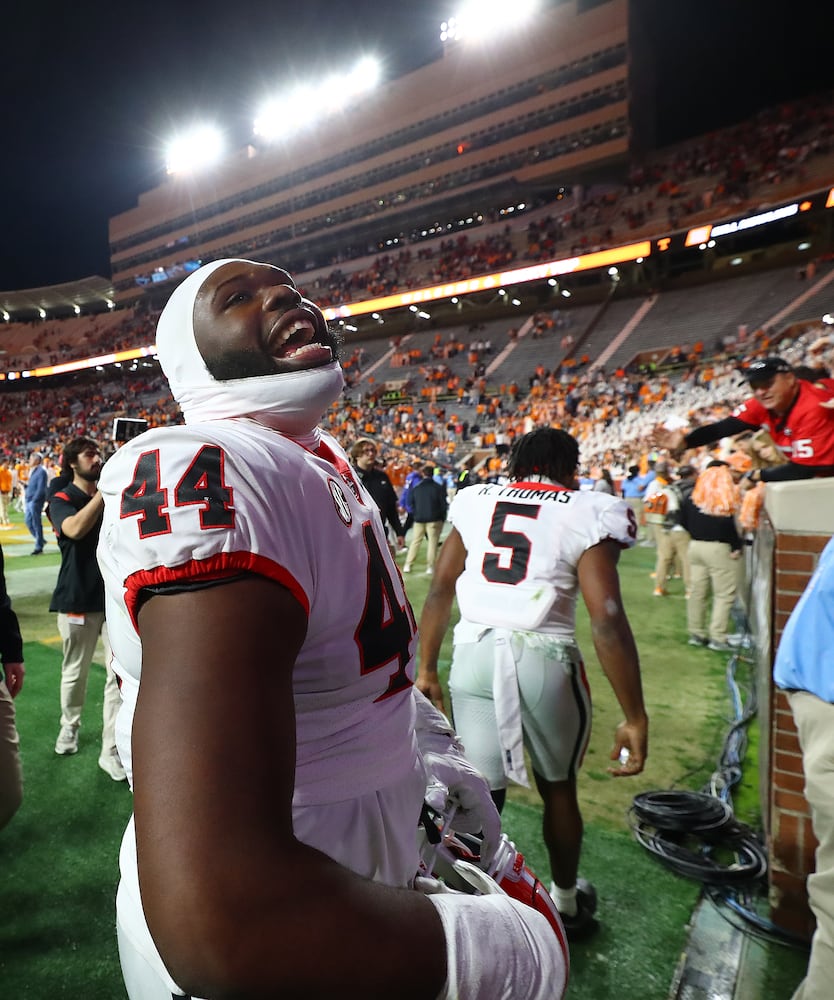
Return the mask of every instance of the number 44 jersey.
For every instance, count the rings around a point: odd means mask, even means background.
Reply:
[[[130,731],[141,671],[141,647],[136,623],[141,596],[166,590],[205,585],[251,573],[270,578],[290,590],[308,616],[307,633],[293,673],[297,732],[296,807],[340,800],[348,783],[355,797],[403,777],[413,769],[412,664],[415,630],[413,616],[373,501],[351,475],[346,456],[335,441],[324,434],[314,454],[295,441],[250,420],[234,419],[151,430],[123,446],[106,464],[99,484],[106,503],[98,553],[106,589],[106,613],[116,673],[121,678],[124,703],[118,724],[119,749],[130,777]],[[280,622],[275,623],[275,649],[281,646]],[[403,775],[392,775],[393,762],[402,762]]]
[[[460,535],[467,552],[465,567],[457,582],[457,596],[462,618],[455,631],[456,642],[469,641],[486,625],[521,630],[531,630],[573,639],[575,628],[575,610],[578,588],[577,565],[584,551],[604,540],[612,539],[624,547],[633,546],[638,529],[632,509],[623,501],[599,492],[571,490],[548,482],[514,482],[504,485],[487,485],[458,492],[450,507],[449,518]]]

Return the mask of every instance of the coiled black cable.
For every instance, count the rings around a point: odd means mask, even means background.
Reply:
[[[629,813],[629,821],[636,840],[666,866],[683,876],[710,885],[735,885],[755,882],[767,872],[767,854],[753,831],[733,819],[732,811],[726,803],[712,796],[693,792],[649,792],[636,797]]]
[[[703,793],[675,791],[652,791],[640,794],[633,799],[632,810],[639,820],[661,830],[681,832],[701,832],[721,830],[734,821],[731,807],[725,802],[713,796]]]

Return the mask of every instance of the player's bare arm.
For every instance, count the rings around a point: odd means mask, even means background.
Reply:
[[[598,658],[625,715],[625,720],[617,726],[611,760],[617,760],[623,748],[630,752],[627,762],[608,771],[615,776],[625,776],[639,773],[644,769],[648,740],[648,718],[645,709],[637,648],[622,602],[617,567],[620,546],[612,540],[606,540],[586,550],[578,562],[577,570],[580,589],[590,616],[592,636]]]
[[[439,680],[437,665],[439,652],[450,621],[456,581],[463,571],[466,557],[466,550],[456,529],[452,528],[443,544],[435,566],[431,587],[424,604],[419,625],[419,656],[416,686],[436,707],[445,712],[444,699]]]
[[[292,683],[293,664],[306,632],[306,614],[287,589],[264,578],[252,576],[203,590],[151,597],[140,610],[138,622],[143,646],[143,671],[133,730],[135,809],[140,888],[148,924],[166,965],[184,989],[196,996],[340,998],[398,997],[435,999],[447,974],[445,936],[434,905],[419,893],[366,881],[294,838],[291,813],[295,764],[295,722]]]

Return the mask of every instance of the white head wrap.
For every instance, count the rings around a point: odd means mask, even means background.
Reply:
[[[303,437],[312,433],[326,409],[338,396],[345,383],[338,361],[316,368],[294,372],[221,381],[211,375],[196,343],[193,324],[194,308],[198,292],[208,277],[221,266],[241,259],[221,259],[205,265],[189,275],[173,292],[158,320],[156,343],[158,358],[173,395],[189,424],[246,415],[293,437]]]

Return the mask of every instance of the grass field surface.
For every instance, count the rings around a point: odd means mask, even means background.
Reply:
[[[120,1000],[124,999],[114,935],[114,907],[118,846],[131,806],[127,784],[114,782],[97,767],[104,671],[97,665],[91,676],[77,756],[57,757],[53,749],[59,723],[60,644],[55,617],[47,610],[59,563],[56,545],[50,544],[43,556],[31,557],[31,542],[17,517],[14,529],[2,533],[8,586],[25,640],[26,683],[16,702],[24,765],[25,797],[20,812],[0,836],[0,859],[3,917],[0,921],[0,995],[15,1000]],[[656,789],[700,789],[713,770],[731,718],[725,675],[726,656],[686,645],[685,605],[682,581],[671,581],[669,597],[652,597],[654,549],[636,548],[621,557],[621,575],[625,602],[640,650],[647,704],[651,722],[647,770],[637,778],[614,780],[606,772],[613,733],[621,713],[593,653],[584,609],[579,609],[578,638],[585,657],[594,699],[594,730],[580,780],[580,795],[587,827],[581,872],[598,887],[601,930],[594,938],[573,948],[570,997],[665,1000],[687,937],[687,926],[701,888],[660,866],[634,841],[625,817],[635,793]],[[549,881],[540,830],[541,810],[536,793],[514,787],[509,793],[504,825],[534,869]],[[418,617],[430,580],[419,561],[405,582]],[[754,822],[757,805],[751,791],[744,819]],[[452,646],[448,636],[441,656],[447,671]],[[747,786],[756,789],[755,775],[745,774]]]

